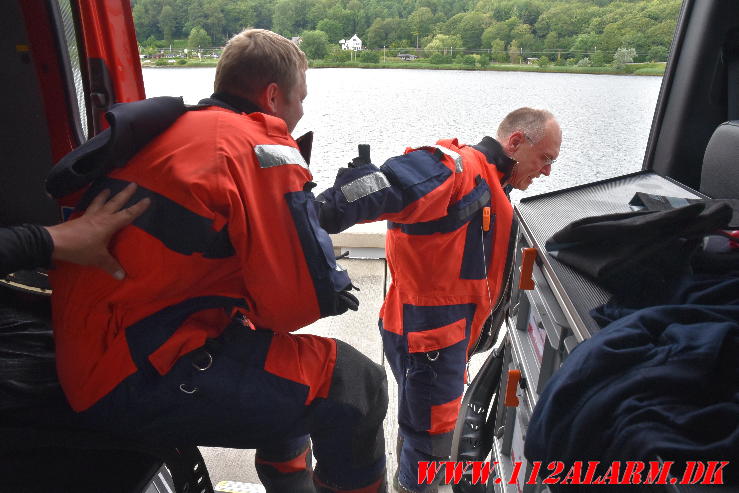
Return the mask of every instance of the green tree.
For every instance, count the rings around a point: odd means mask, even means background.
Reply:
[[[518,44],[515,40],[509,45],[508,49],[509,59],[511,63],[516,64],[520,64],[522,59],[521,54],[521,50]]]
[[[144,46],[151,48],[153,48],[157,47],[158,43],[156,38],[152,35],[151,34],[144,42]]]
[[[597,50],[592,53],[590,59],[593,67],[601,67],[605,66],[606,62],[606,58],[605,53],[601,50]]]
[[[295,29],[295,27],[298,21],[297,14],[293,0],[279,0],[274,7],[274,13],[272,30],[288,38],[298,33]]]
[[[161,0],[139,0],[133,8],[133,14],[136,31],[138,39],[145,39],[151,36],[157,36],[160,34],[159,29],[159,16],[163,8]]]
[[[191,0],[187,10],[187,20],[184,26],[185,32],[191,32],[193,28],[206,26],[207,18],[202,0]]]
[[[572,37],[585,32],[592,21],[596,17],[601,13],[601,9],[592,6],[578,5],[563,2],[554,5],[550,7],[540,15],[534,25],[536,31],[539,36],[544,37],[551,32],[557,32],[559,36],[566,37]]]
[[[288,38],[309,29],[309,15],[312,4],[307,0],[280,0],[274,5],[273,26],[273,30],[278,33]]]
[[[451,56],[440,53],[435,53],[429,58],[429,62],[434,65],[438,65],[451,64],[453,61]]]
[[[338,2],[337,4],[330,8],[326,18],[331,19],[337,22],[341,25],[341,34],[340,39],[344,38],[345,39],[349,38],[354,34],[353,29],[353,21],[351,12],[343,8]]]
[[[502,40],[504,44],[510,40],[510,30],[508,25],[502,22],[495,22],[484,30],[482,36],[482,47],[489,48],[494,40]]]
[[[462,64],[468,67],[475,67],[476,63],[475,57],[473,55],[467,54],[468,55],[463,55],[462,60]]]
[[[273,22],[273,12],[274,12],[272,0],[249,0],[249,5],[254,13],[255,19],[253,27],[260,28],[271,29]]]
[[[212,44],[212,41],[206,30],[199,26],[192,28],[192,29],[188,38],[188,47],[192,50],[208,47]]]
[[[300,47],[309,59],[317,60],[325,58],[329,52],[329,46],[328,35],[324,32],[320,30],[314,30],[312,31],[304,31],[301,36],[302,40]]]
[[[423,7],[414,11],[408,18],[412,34],[418,38],[423,37],[431,33],[432,26],[433,12],[427,7]]]
[[[499,63],[503,63],[509,60],[508,53],[506,52],[504,40],[499,39],[495,39],[491,44],[491,55],[493,60]]]
[[[464,46],[468,49],[472,50],[481,48],[482,42],[482,35],[489,22],[488,17],[481,13],[477,12],[471,12],[465,16],[460,25],[461,31],[459,34],[462,39]]]
[[[537,65],[540,67],[546,67],[550,65],[551,64],[551,60],[546,56],[541,56],[537,61]]]
[[[219,4],[215,3],[210,3],[204,6],[204,10],[206,18],[203,26],[206,31],[211,34],[211,37],[215,40],[222,41],[225,36],[224,25],[225,27],[225,19]]]
[[[502,21],[515,16],[525,23],[533,25],[541,14],[543,8],[542,4],[549,4],[555,2],[548,2],[544,3],[537,0],[498,0],[491,2],[483,0],[478,3],[478,10],[489,12],[495,20]]]
[[[225,23],[224,28],[228,36],[231,36],[250,26],[255,26],[256,20],[256,13],[253,5],[248,0],[241,0],[237,2],[230,2],[223,5],[222,10]]]
[[[366,47],[379,48],[389,45],[387,33],[383,27],[384,25],[383,20],[379,19],[376,19],[367,31],[363,39]]]
[[[574,38],[573,42],[570,46],[570,52],[573,56],[580,57],[584,54],[594,51],[599,39],[599,35],[592,33],[587,33],[585,34],[580,34]]]
[[[546,50],[553,51],[557,51],[562,48],[563,43],[562,43],[558,33],[555,31],[550,31],[544,39],[544,46]]]
[[[351,58],[351,52],[348,50],[343,50],[337,47],[331,47],[329,57],[333,62],[340,63],[348,62]]]
[[[653,46],[648,50],[647,57],[649,61],[658,62],[667,60],[668,53],[668,49],[662,46]]]
[[[380,57],[379,53],[377,51],[369,50],[363,50],[360,55],[360,61],[364,63],[379,63]]]
[[[341,24],[334,19],[324,18],[317,23],[316,29],[323,32],[327,35],[329,43],[338,43],[339,39],[342,39],[343,37]]]
[[[461,31],[461,24],[466,16],[466,13],[458,13],[450,18],[442,25],[437,26],[436,29],[440,34],[459,34]]]
[[[534,50],[536,39],[532,32],[531,26],[527,24],[519,24],[511,31],[511,37],[524,52],[527,51]]]
[[[479,57],[478,62],[481,68],[485,68],[489,66],[490,64],[490,59],[488,55],[484,53],[483,53],[479,55]]]
[[[426,55],[431,55],[434,53],[450,54],[456,51],[461,51],[463,44],[461,38],[456,35],[437,34],[424,48]]]
[[[558,60],[588,56],[596,63],[601,63],[593,55],[596,46],[606,57],[602,63],[611,62],[610,57],[619,47],[628,46],[636,50],[635,61],[665,59],[671,43],[681,0],[130,0],[138,39],[143,41],[151,36],[159,40],[187,37],[194,27],[203,27],[216,45],[246,27],[268,28],[286,36],[294,36],[305,31],[322,30],[327,34],[330,44],[357,34],[369,48],[394,47],[425,46],[433,42],[436,35],[458,35],[465,47],[472,49],[491,49],[498,39],[508,48],[514,39],[527,56],[538,56],[543,53]]]
[[[361,3],[357,0],[349,0],[347,6],[347,10],[349,13],[349,17],[352,25],[350,31],[354,33],[362,32],[366,30],[369,24],[367,21],[365,13]]]
[[[159,17],[159,25],[164,37],[164,39],[168,44],[172,42],[173,38],[173,34],[176,26],[176,16],[173,8],[169,5],[165,5],[162,9],[161,13]]]

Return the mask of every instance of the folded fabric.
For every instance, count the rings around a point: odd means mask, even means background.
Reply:
[[[575,348],[549,382],[541,395],[530,420],[525,443],[525,455],[530,460],[540,460],[545,464],[555,460],[570,464],[576,461],[601,461],[605,470],[612,461],[663,459],[676,462],[672,473],[680,477],[679,469],[687,461],[731,461],[725,472],[725,482],[735,485],[739,480],[739,327],[739,276],[699,277],[681,281],[679,294],[671,300],[674,304],[620,312],[603,313],[604,317],[616,320]],[[574,485],[565,491],[578,491]]]
[[[628,205],[636,208],[651,211],[659,211],[672,209],[682,207],[689,204],[701,203],[710,204],[720,202],[728,204],[733,209],[733,214],[728,226],[731,229],[739,229],[739,199],[702,199],[675,197],[652,194],[644,192],[637,192],[632,198]]]
[[[641,211],[590,217],[573,222],[552,236],[546,243],[546,248],[552,256],[590,277],[612,293],[620,303],[635,306],[645,306],[661,302],[675,280],[690,271],[690,258],[699,246],[703,236],[715,230],[725,228],[732,216],[732,207],[722,202],[710,203],[698,203],[664,211]]]

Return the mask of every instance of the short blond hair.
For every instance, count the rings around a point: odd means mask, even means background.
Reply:
[[[499,141],[505,140],[513,133],[517,131],[521,131],[530,138],[533,143],[537,143],[544,137],[546,124],[550,120],[554,119],[553,114],[546,110],[523,107],[510,112],[503,120],[500,124],[497,131],[497,136]]]
[[[296,86],[299,74],[307,69],[307,59],[304,53],[291,41],[271,31],[260,29],[247,29],[229,39],[217,65],[214,86],[215,92],[227,93],[251,99],[261,93],[270,83],[275,82],[280,88],[288,93]]]

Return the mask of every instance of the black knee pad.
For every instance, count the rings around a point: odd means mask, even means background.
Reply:
[[[382,424],[386,414],[388,404],[387,381],[384,368],[371,360],[353,347],[336,339],[337,353],[332,383],[328,398],[347,405],[356,410],[358,416],[353,438],[352,449],[358,464],[374,462],[384,454],[384,438]]]

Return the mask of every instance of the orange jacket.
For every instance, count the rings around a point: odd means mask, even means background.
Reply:
[[[319,195],[322,225],[330,232],[338,232],[358,222],[388,219],[386,253],[392,276],[392,282],[380,314],[384,329],[402,335],[404,331],[404,306],[475,305],[468,350],[476,343],[482,326],[495,302],[501,294],[504,273],[510,249],[510,234],[513,216],[511,204],[501,184],[505,174],[495,164],[507,170],[513,163],[494,140],[486,137],[478,146],[460,145],[456,139],[438,141],[436,146],[409,150],[403,155],[389,160],[379,168],[369,165],[342,171],[332,188]],[[454,323],[449,326],[414,334],[408,338],[409,352],[427,352],[449,346],[464,339],[466,323]],[[489,233],[482,230],[483,207],[489,207],[491,212]]]
[[[102,187],[117,189],[132,181],[139,185],[138,197],[152,197],[152,204],[142,216],[116,236],[110,248],[126,272],[127,278],[119,283],[100,270],[61,263],[52,274],[54,323],[59,379],[74,410],[87,409],[137,369],[128,347],[127,329],[150,316],[179,309],[185,320],[163,327],[163,343],[147,358],[160,374],[166,373],[180,356],[204,344],[205,339],[219,335],[231,319],[234,310],[244,313],[253,326],[284,332],[293,331],[335,311],[335,296],[351,283],[344,270],[337,269],[329,237],[319,226],[310,187],[311,174],[283,120],[260,113],[243,114],[216,107],[186,113],[129,161],[87,194],[89,198]]]

